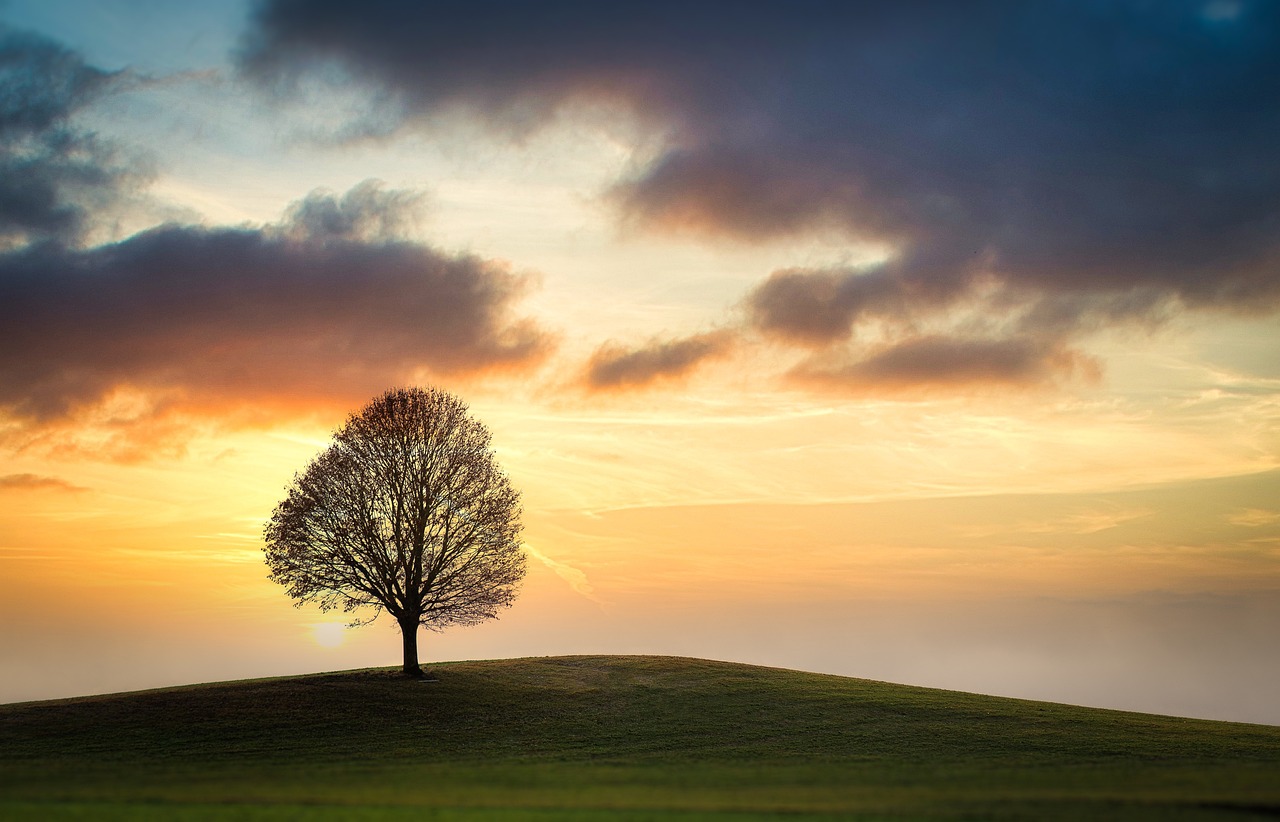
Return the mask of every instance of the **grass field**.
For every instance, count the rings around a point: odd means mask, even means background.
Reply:
[[[659,657],[570,657],[455,663],[434,666],[439,682],[413,682],[384,669],[200,686],[0,707],[0,820],[350,820],[533,821],[852,819],[1239,820],[1280,818],[1280,727],[1202,721],[1037,703],[726,663]]]

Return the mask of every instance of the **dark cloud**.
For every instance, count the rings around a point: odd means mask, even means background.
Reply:
[[[1050,347],[1103,323],[1146,322],[1180,309],[1274,311],[1280,298],[1280,20],[1280,5],[1256,2],[926,2],[686,2],[602,3],[569,0],[442,3],[263,0],[244,41],[242,65],[260,79],[287,77],[328,62],[385,91],[405,121],[466,107],[501,128],[536,125],[574,101],[613,102],[658,128],[664,142],[652,162],[614,185],[609,197],[627,221],[663,230],[726,235],[752,241],[822,229],[891,248],[891,260],[871,272],[781,272],[752,291],[745,300],[750,325],[774,337],[810,346],[844,343],[869,319],[889,320],[904,330],[899,342],[918,345],[917,321],[948,315],[983,290],[993,310],[1005,305],[1050,318],[1058,328],[1054,343],[1006,327],[1004,349]]]
[[[50,239],[73,241],[81,237],[93,215],[117,201],[122,192],[146,177],[145,169],[73,122],[74,114],[123,84],[125,74],[104,72],[86,64],[76,53],[42,37],[0,26],[0,249]]]
[[[0,23],[0,75],[5,79],[0,85],[0,136],[42,134],[64,124],[69,116],[103,94],[119,75],[88,66],[79,55],[54,42],[33,33],[17,31]]]
[[[898,265],[881,265],[868,270],[834,269],[786,269],[775,272],[749,292],[744,301],[748,324],[764,333],[791,342],[811,346],[823,346],[849,339],[858,320],[887,318],[908,323],[914,316],[926,316],[953,301],[969,286],[965,283],[940,282],[902,276]]]
[[[88,489],[55,477],[44,476],[28,473],[0,475],[0,491],[57,491],[73,493],[84,492]]]
[[[213,407],[350,402],[417,374],[466,376],[495,369],[519,368],[537,361],[552,347],[548,335],[530,321],[513,316],[515,302],[527,291],[528,281],[501,264],[466,255],[451,256],[408,241],[352,239],[353,228],[397,220],[391,203],[412,199],[366,185],[340,198],[314,194],[291,208],[292,222],[258,229],[163,226],[111,245],[79,250],[46,243],[0,255],[0,410],[31,425],[54,423],[83,408],[101,404],[122,387],[197,406]],[[334,227],[313,215],[340,215]]]
[[[286,232],[294,236],[330,239],[372,241],[391,239],[402,236],[413,227],[425,196],[420,192],[384,189],[380,180],[366,180],[339,197],[330,192],[317,190],[291,206],[285,216]]]
[[[404,117],[457,105],[479,110],[504,124],[525,127],[539,124],[570,98],[609,98],[646,109],[665,108],[685,69],[721,50],[714,41],[722,22],[716,4],[630,3],[559,2],[537,3],[480,1],[473,4],[400,2],[371,3],[282,1],[259,3],[238,55],[241,66],[251,75],[268,82],[288,81],[309,69],[336,62],[358,77],[383,84],[391,93],[385,101]]]
[[[621,390],[641,387],[659,380],[683,376],[705,361],[726,354],[734,343],[734,335],[726,329],[673,340],[653,340],[642,346],[631,348],[612,342],[604,344],[594,353],[587,366],[582,383],[590,390]]]

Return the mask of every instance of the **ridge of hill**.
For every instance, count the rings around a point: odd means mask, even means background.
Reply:
[[[977,695],[723,662],[667,657],[582,656],[445,663],[433,666],[439,682],[415,682],[383,669],[234,682],[0,706],[0,819],[334,819],[545,820],[635,820],[656,818],[754,820],[804,817],[854,819],[1280,819],[1280,727],[1176,718]]]

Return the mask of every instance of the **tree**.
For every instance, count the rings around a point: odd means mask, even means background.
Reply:
[[[265,556],[272,580],[285,586],[297,605],[315,601],[322,610],[373,608],[372,616],[356,622],[364,625],[385,611],[397,621],[403,636],[403,671],[408,676],[423,677],[417,654],[417,628],[440,630],[453,625],[470,625],[496,617],[499,610],[512,605],[526,568],[520,544],[520,496],[497,466],[488,429],[468,414],[465,402],[436,388],[391,389],[373,401],[335,432],[332,444],[294,478],[265,528]]]

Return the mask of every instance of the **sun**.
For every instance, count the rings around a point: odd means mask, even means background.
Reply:
[[[333,648],[341,646],[346,638],[346,626],[338,621],[311,624],[312,639],[318,644],[324,647]]]

